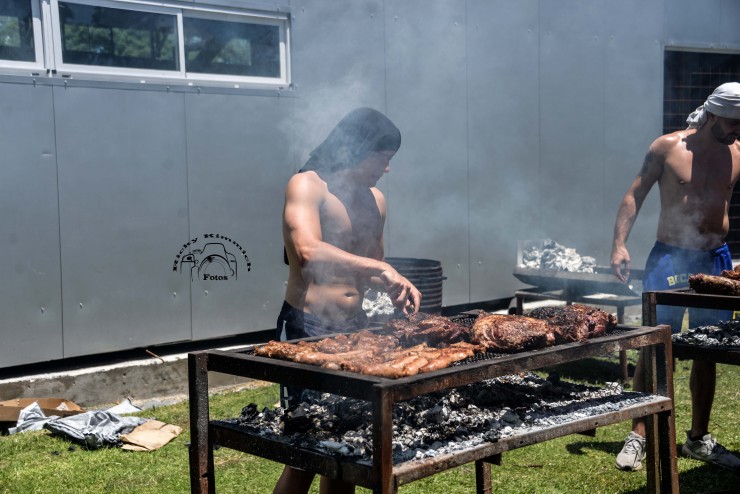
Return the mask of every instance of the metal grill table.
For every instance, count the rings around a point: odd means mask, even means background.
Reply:
[[[396,493],[401,485],[471,462],[475,462],[477,493],[491,492],[491,464],[499,463],[502,452],[575,433],[587,433],[603,426],[639,417],[648,417],[649,440],[647,446],[647,493],[678,493],[675,447],[672,376],[668,364],[671,360],[670,330],[667,326],[653,327],[618,326],[614,333],[582,343],[572,343],[478,361],[405,378],[393,379],[325,369],[315,366],[256,356],[245,352],[207,351],[190,353],[188,357],[191,431],[190,462],[191,492],[196,493],[212,493],[216,492],[213,453],[214,445],[230,448],[368,488],[378,494]],[[651,394],[650,400],[614,411],[531,432],[518,434],[458,452],[395,464],[392,457],[392,413],[394,403],[432,392],[445,390],[493,378],[629,349],[644,349],[647,366],[645,391]],[[266,438],[225,421],[209,420],[208,375],[210,371],[304,387],[368,401],[372,409],[372,462],[358,462]]]
[[[654,324],[657,318],[656,313],[657,305],[663,305],[698,308],[740,311],[740,297],[734,296],[703,294],[699,294],[688,288],[652,292],[644,292],[643,297],[643,317],[646,324]],[[740,365],[740,348],[729,348],[725,347],[717,348],[674,342],[672,346],[672,353],[675,358],[690,360],[704,360],[733,365]]]

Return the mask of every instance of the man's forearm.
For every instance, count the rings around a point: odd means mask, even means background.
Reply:
[[[621,248],[625,246],[628,238],[637,216],[639,209],[634,197],[630,196],[626,196],[619,208],[614,228],[613,247],[614,249]]]
[[[334,271],[339,272],[350,272],[357,276],[368,279],[375,277],[378,278],[385,270],[392,269],[390,265],[383,261],[353,254],[325,242],[319,242],[311,246],[302,249],[300,257],[303,271],[311,273]]]

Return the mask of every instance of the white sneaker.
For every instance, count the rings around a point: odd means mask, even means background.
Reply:
[[[733,470],[740,470],[740,459],[728,451],[721,445],[709,434],[704,435],[701,439],[692,441],[689,436],[689,431],[687,431],[687,438],[682,447],[682,452],[685,456],[699,460],[715,464],[722,467]]]
[[[616,467],[621,470],[628,471],[636,471],[642,469],[642,460],[646,457],[645,448],[646,440],[641,436],[633,432],[630,432],[625,441],[625,443],[622,449],[616,458]]]

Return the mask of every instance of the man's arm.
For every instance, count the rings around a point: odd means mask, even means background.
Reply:
[[[360,277],[368,279],[376,277],[382,281],[386,290],[396,306],[405,310],[409,302],[414,307],[414,311],[418,310],[421,298],[420,292],[406,278],[402,276],[391,266],[382,260],[359,256],[348,252],[324,241],[321,232],[320,209],[327,191],[324,183],[309,172],[293,175],[287,186],[283,216],[283,225],[286,241],[292,245],[298,263],[307,278],[313,278],[315,273],[323,271],[351,272]],[[382,243],[380,252],[382,255]]]
[[[644,200],[651,189],[661,176],[663,169],[664,157],[656,140],[647,152],[642,166],[637,176],[630,186],[622,200],[618,211],[614,229],[613,244],[611,256],[611,266],[614,273],[621,281],[626,282],[629,276],[630,266],[630,257],[626,245],[627,240]],[[623,263],[625,267],[624,273],[622,269]]]

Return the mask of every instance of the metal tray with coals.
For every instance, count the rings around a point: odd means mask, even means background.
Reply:
[[[593,272],[570,271],[540,268],[524,267],[525,252],[533,247],[542,248],[553,241],[547,240],[524,240],[518,242],[516,266],[513,275],[523,283],[534,286],[545,292],[563,290],[566,296],[580,296],[588,294],[601,293],[628,296],[638,296],[641,288],[634,281],[642,279],[643,270],[631,270],[630,279],[627,283],[623,283],[615,277],[609,266],[596,266]]]
[[[541,288],[546,291],[565,290],[574,295],[579,295],[597,293],[606,293],[618,295],[633,296],[639,295],[631,281],[627,283],[622,283],[611,273],[607,267],[598,267],[596,273],[573,272],[544,269],[523,268],[517,266],[512,274],[523,283]],[[633,279],[640,273],[633,270],[632,275]]]
[[[663,305],[733,311],[735,313],[740,312],[740,296],[719,295],[696,293],[693,289],[687,288],[651,292],[644,292],[643,297],[643,319],[648,324],[657,322],[657,305]],[[676,358],[689,360],[698,359],[733,365],[740,365],[740,348],[730,347],[708,347],[680,342],[672,342],[673,354]]]

